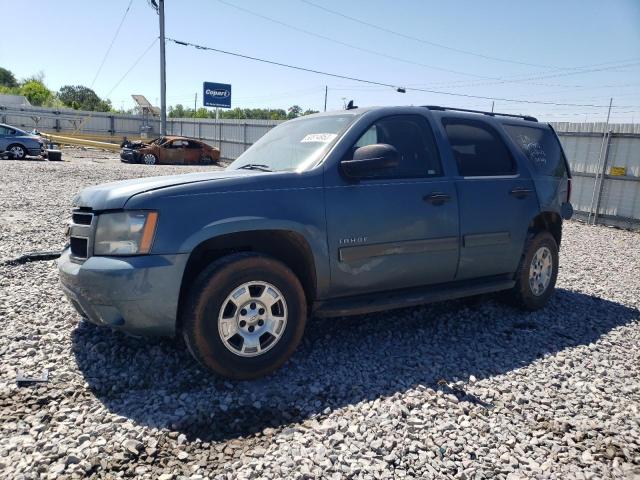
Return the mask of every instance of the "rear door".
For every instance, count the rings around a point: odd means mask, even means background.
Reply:
[[[557,136],[550,126],[537,124],[528,125],[504,123],[504,129],[528,162],[531,168],[536,189],[542,210],[561,212],[562,204],[569,201],[569,180],[570,175],[567,162],[561,145]]]
[[[459,203],[461,244],[459,265],[456,279],[461,280],[516,272],[526,239],[529,222],[535,216],[539,207],[529,170],[518,163],[517,159],[508,148],[501,133],[488,122],[474,119],[443,117],[442,124],[458,170],[456,182]]]
[[[201,143],[192,140],[188,140],[185,155],[185,163],[190,164],[197,164],[201,163],[201,160],[203,156],[203,147]]]
[[[341,296],[397,289],[450,281],[454,279],[458,257],[458,208],[455,189],[451,178],[444,175],[432,130],[425,117],[418,115],[395,115],[382,118],[365,127],[359,139],[346,154],[350,159],[357,147],[378,143],[394,145],[400,155],[400,164],[396,167],[356,181],[350,180],[333,171],[325,175],[327,230],[330,257],[332,296]]]

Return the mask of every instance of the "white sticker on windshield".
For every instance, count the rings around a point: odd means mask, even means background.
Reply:
[[[316,142],[323,143],[327,143],[331,141],[336,138],[337,134],[331,133],[316,133],[314,134],[307,134],[301,141],[301,143]]]

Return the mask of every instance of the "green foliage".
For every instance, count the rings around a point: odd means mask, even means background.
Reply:
[[[35,79],[29,79],[20,85],[18,92],[19,95],[24,95],[32,105],[41,106],[52,100],[53,94],[44,84],[42,81]]]
[[[225,119],[252,119],[275,120],[284,120],[294,118],[298,116],[318,113],[317,111],[309,109],[303,111],[300,106],[294,105],[287,110],[281,109],[259,108],[236,108],[228,110],[220,110],[220,118]],[[191,108],[185,107],[181,104],[169,107],[168,112],[168,117],[173,118],[215,118],[215,110],[208,110],[201,107],[195,111]]]
[[[14,75],[10,70],[0,67],[0,86],[12,88],[17,87],[18,83]]]
[[[291,119],[299,117],[302,113],[302,109],[301,107],[297,105],[292,105],[294,106],[289,107],[287,117],[287,119]]]
[[[175,105],[177,106],[169,106],[168,113],[168,117],[173,118],[183,118],[191,116],[192,115],[187,115],[187,113],[185,110],[184,106],[180,104]]]
[[[106,112],[111,110],[111,104],[110,100],[103,100],[90,88],[80,85],[74,86],[70,85],[62,86],[58,93],[58,97],[65,106],[78,110],[97,111]]]
[[[0,85],[0,94],[19,95],[19,87],[11,87]]]
[[[243,109],[239,108],[221,111],[220,118],[227,119],[252,119],[275,120],[281,120],[286,119],[286,112],[282,109],[276,109],[256,108],[252,109],[248,108]],[[215,118],[215,113],[211,116]]]

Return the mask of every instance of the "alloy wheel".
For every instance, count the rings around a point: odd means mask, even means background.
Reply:
[[[543,295],[550,283],[553,271],[553,260],[550,249],[545,246],[541,246],[535,253],[532,259],[529,270],[529,283],[532,293],[537,296]]]
[[[280,291],[272,284],[260,281],[252,281],[236,287],[227,297],[221,307],[218,320],[218,327],[220,338],[227,349],[237,355],[245,357],[254,357],[265,353],[276,345],[284,332],[288,317],[286,300]]]

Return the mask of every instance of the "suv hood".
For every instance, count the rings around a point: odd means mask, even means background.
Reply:
[[[86,188],[79,192],[73,200],[73,207],[78,208],[90,208],[97,211],[104,210],[121,209],[132,196],[149,191],[186,184],[210,181],[217,181],[239,176],[250,175],[256,172],[233,170],[153,177],[134,179],[108,183]]]

